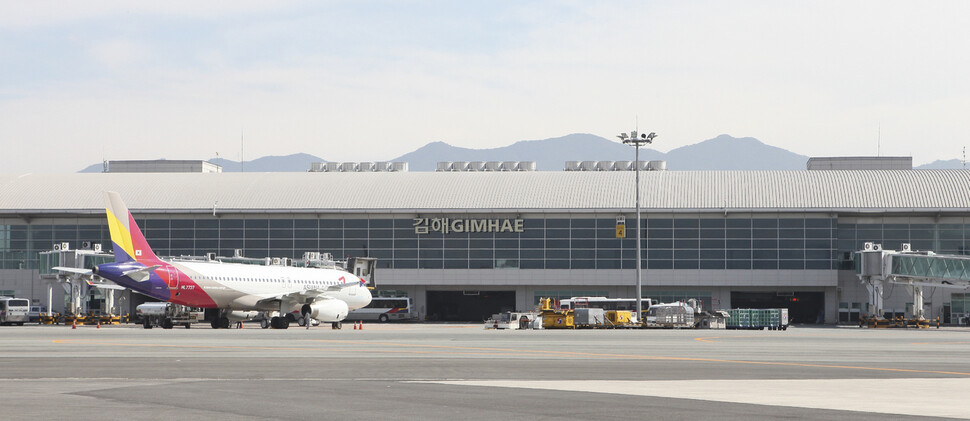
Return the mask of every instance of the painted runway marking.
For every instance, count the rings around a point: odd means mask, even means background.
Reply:
[[[572,380],[568,381],[498,380],[422,381],[413,382],[457,386],[495,387],[644,396],[787,407],[881,413],[898,415],[948,417],[970,419],[964,395],[970,384],[970,378],[906,378],[898,379],[724,380],[617,381],[613,380]],[[932,393],[919,393],[915,396],[913,391],[932,391]]]
[[[311,342],[350,345],[362,345],[364,348],[339,348],[256,346],[162,344],[117,342],[80,339],[54,340],[57,344],[84,344],[118,346],[141,347],[228,350],[274,350],[332,352],[374,353],[425,354],[450,355],[490,355],[497,352],[508,357],[534,356],[573,358],[623,359],[636,360],[695,362],[706,362],[773,366],[856,370],[867,371],[931,374],[939,374],[957,376],[970,376],[970,372],[928,370],[824,364],[746,360],[736,360],[708,358],[656,356],[631,354],[599,353],[568,351],[484,347],[469,347],[446,345],[412,344],[405,343],[337,340],[307,340]],[[373,349],[372,346],[383,346],[399,349]]]

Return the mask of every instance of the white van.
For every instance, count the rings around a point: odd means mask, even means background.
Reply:
[[[28,313],[30,308],[29,304],[29,300],[9,297],[2,297],[0,300],[0,325],[9,325],[16,324],[21,326],[28,321]]]

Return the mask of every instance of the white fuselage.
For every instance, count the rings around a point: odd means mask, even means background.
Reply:
[[[268,266],[213,262],[173,261],[169,262],[192,280],[192,284],[174,286],[175,290],[198,287],[215,302],[218,307],[233,310],[280,310],[279,305],[272,306],[267,304],[267,300],[287,296],[282,299],[296,305],[296,298],[301,296],[337,299],[346,302],[350,310],[366,306],[371,300],[370,291],[362,285],[358,277],[344,270],[317,268],[306,268],[272,265]],[[327,289],[338,285],[345,285],[340,288]]]

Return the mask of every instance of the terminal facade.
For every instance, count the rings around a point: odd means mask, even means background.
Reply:
[[[378,258],[377,294],[410,296],[421,320],[479,321],[498,311],[532,309],[541,297],[602,296],[631,299],[635,293],[636,243],[633,172],[630,172],[349,173],[248,173],[35,175],[0,177],[6,194],[0,198],[0,291],[36,300],[44,299],[45,286],[39,285],[40,253],[64,242],[112,248],[100,196],[105,189],[121,193],[158,256],[219,254],[300,259],[306,251],[328,252],[336,257],[363,256]],[[866,242],[880,243],[889,250],[909,242],[915,250],[931,250],[941,254],[968,254],[970,247],[970,172],[955,170],[838,170],[834,171],[662,171],[641,173],[643,297],[665,302],[695,298],[709,309],[788,307],[794,323],[853,323],[865,309],[867,293],[855,274],[852,254]],[[970,308],[970,291],[938,288],[926,293],[926,315],[955,324]],[[901,287],[885,301],[886,312],[902,315],[907,311],[908,296]]]

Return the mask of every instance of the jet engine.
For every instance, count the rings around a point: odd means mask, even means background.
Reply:
[[[346,318],[349,312],[348,305],[343,301],[335,299],[318,300],[313,303],[302,306],[301,313],[322,322],[336,322],[341,321]]]
[[[250,320],[256,317],[260,313],[257,311],[243,311],[235,310],[227,312],[226,317],[231,321],[245,321]]]

